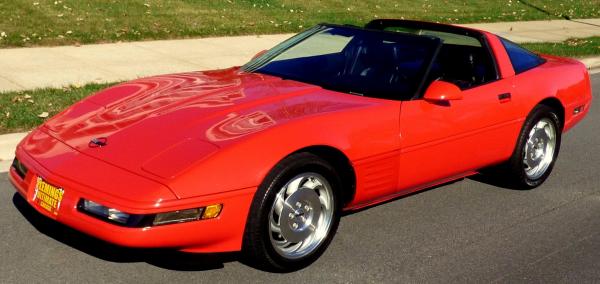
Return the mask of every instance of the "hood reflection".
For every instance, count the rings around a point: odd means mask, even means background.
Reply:
[[[67,137],[77,136],[87,133],[102,133],[107,136],[114,132],[127,127],[148,117],[163,115],[187,108],[214,108],[234,105],[235,101],[246,98],[244,84],[248,81],[260,81],[260,79],[239,77],[212,78],[201,73],[190,73],[140,79],[106,89],[91,97],[88,101],[101,108],[94,109],[89,103],[83,113],[72,108],[48,122],[46,126],[52,131]]]
[[[234,113],[229,114],[226,119],[210,127],[206,132],[207,139],[214,142],[228,140],[238,138],[264,129],[276,124],[275,120],[265,112],[261,111],[257,111],[246,115],[241,115]]]

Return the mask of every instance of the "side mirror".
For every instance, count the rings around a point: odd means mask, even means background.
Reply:
[[[462,92],[459,87],[454,84],[443,81],[437,80],[433,81],[427,89],[424,95],[424,99],[427,101],[436,102],[446,102],[452,100],[459,100],[463,98]]]
[[[252,57],[252,61],[253,60],[261,56],[267,52],[267,50],[263,50],[257,53],[257,54]]]

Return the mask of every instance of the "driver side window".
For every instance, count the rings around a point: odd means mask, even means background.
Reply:
[[[471,46],[455,44],[448,44],[444,43],[431,67],[429,78],[429,82],[438,79],[453,83],[460,87],[463,90],[478,86],[497,79],[497,73],[492,60],[491,55],[488,50],[481,46]]]
[[[497,79],[497,72],[490,52],[477,37],[456,33],[419,28],[401,27],[388,27],[384,30],[413,34],[433,36],[441,39],[443,44],[435,60],[432,64],[428,78],[425,82],[425,86],[438,79],[456,84],[463,90],[478,86]]]

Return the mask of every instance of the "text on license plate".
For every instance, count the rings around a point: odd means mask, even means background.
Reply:
[[[42,208],[54,215],[58,215],[58,210],[60,206],[64,193],[64,189],[54,186],[49,184],[40,177],[38,177],[36,183],[34,196],[33,201]]]

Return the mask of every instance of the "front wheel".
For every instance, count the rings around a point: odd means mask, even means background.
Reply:
[[[507,177],[512,185],[519,189],[529,189],[534,188],[542,184],[550,174],[552,170],[560,149],[561,139],[561,122],[555,110],[545,105],[538,105],[531,112],[525,122],[519,136],[517,144],[512,156],[507,164],[508,169],[507,173]]]
[[[338,196],[340,181],[335,169],[326,161],[315,155],[308,153],[299,153],[287,157],[274,168],[259,188],[252,203],[247,223],[243,246],[243,251],[250,260],[252,264],[266,270],[275,271],[290,271],[302,268],[313,262],[323,253],[335,234],[339,221],[340,204]]]

